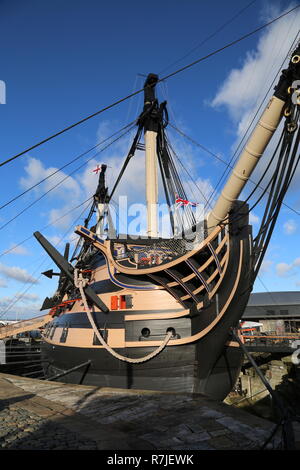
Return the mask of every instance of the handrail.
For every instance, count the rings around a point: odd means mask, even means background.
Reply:
[[[0,339],[2,339],[24,332],[39,328],[47,323],[52,319],[51,315],[47,314],[38,317],[20,321],[12,324],[0,327]]]
[[[250,338],[248,339],[256,338],[263,339],[263,340],[271,338],[277,339],[281,338],[290,339],[300,339],[300,334],[295,336],[274,335],[246,335],[242,334],[242,337],[245,338]]]

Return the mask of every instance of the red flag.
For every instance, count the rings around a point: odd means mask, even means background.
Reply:
[[[193,202],[192,202],[188,200],[183,200],[185,199],[180,198],[177,196],[176,200],[175,198],[175,203],[181,206],[181,205],[186,206],[190,205],[194,207],[198,204]]]
[[[100,165],[97,165],[97,168],[92,171],[95,172],[97,175],[98,173],[101,169],[99,166]]]

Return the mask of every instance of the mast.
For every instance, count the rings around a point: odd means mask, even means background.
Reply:
[[[96,192],[94,196],[94,200],[97,206],[97,215],[96,234],[102,238],[104,234],[104,224],[105,212],[107,200],[107,188],[105,185],[105,173],[108,165],[102,164],[101,167],[101,171],[99,175],[99,179],[98,186]]]
[[[247,142],[242,153],[213,209],[209,214],[207,218],[207,227],[209,233],[219,224],[226,219],[228,213],[233,203],[239,196],[241,192],[259,161],[281,120],[286,102],[291,92],[293,82],[299,80],[300,76],[300,44],[293,53],[288,68],[283,71],[275,90],[274,94],[267,105],[258,123]]]
[[[147,225],[147,233],[148,237],[158,237],[158,182],[157,153],[158,115],[158,104],[155,95],[155,86],[158,80],[158,76],[154,74],[149,74],[144,85],[144,107],[143,114],[148,113],[144,123],[145,158],[146,184]]]

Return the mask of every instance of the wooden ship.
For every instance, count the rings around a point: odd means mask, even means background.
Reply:
[[[76,253],[69,262],[69,246],[61,255],[40,232],[34,232],[36,238],[60,270],[58,286],[54,296],[45,299],[41,310],[48,310],[43,338],[43,353],[46,377],[69,382],[108,387],[199,392],[218,400],[224,399],[236,382],[242,362],[241,350],[231,336],[232,328],[238,327],[270,239],[285,195],[294,174],[299,158],[297,153],[299,142],[299,94],[295,83],[300,77],[300,46],[292,54],[287,69],[283,70],[273,95],[258,121],[212,210],[200,220],[193,220],[188,230],[176,231],[176,218],[172,209],[178,198],[188,201],[173,161],[165,131],[168,122],[165,102],[159,103],[154,92],[159,76],[149,73],[144,86],[144,107],[137,121],[137,132],[115,186],[111,191],[106,187],[105,176],[106,166],[102,164],[98,187],[86,223],[76,227],[75,231],[80,237]],[[145,148],[145,157],[147,220],[147,233],[139,237],[133,234],[117,234],[112,224],[104,231],[110,201],[115,189],[137,148]],[[262,156],[281,122],[282,133],[272,159],[273,171],[263,194],[265,202],[264,216],[258,234],[253,238],[249,218],[249,202],[239,200],[240,194]],[[169,238],[160,237],[158,230],[158,177],[159,171],[170,210],[170,224],[174,234]],[[98,212],[95,226],[89,226],[93,211]],[[261,179],[254,188],[260,187]]]

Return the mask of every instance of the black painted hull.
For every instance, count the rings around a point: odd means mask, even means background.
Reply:
[[[191,392],[198,392],[205,388],[204,381],[200,378],[201,366],[197,361],[197,345],[189,345],[177,347],[167,348],[157,357],[148,362],[140,364],[130,364],[120,361],[116,369],[116,361],[107,351],[91,348],[67,348],[60,346],[56,346],[54,351],[51,345],[45,343],[43,349],[43,355],[53,360],[53,364],[46,367],[48,377],[62,372],[91,360],[91,365],[88,370],[84,367],[60,378],[64,382],[115,388]],[[213,398],[221,400],[228,394],[236,382],[241,366],[241,355],[238,348],[226,347],[213,373],[213,378],[218,390],[214,393]],[[138,353],[139,357],[149,353],[149,348],[139,348]],[[120,353],[126,355],[128,351],[120,349]]]

